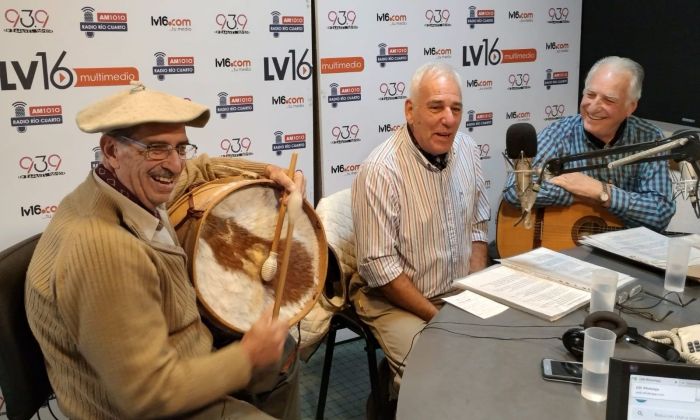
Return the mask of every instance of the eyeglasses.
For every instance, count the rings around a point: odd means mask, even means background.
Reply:
[[[631,314],[638,315],[655,322],[662,322],[669,316],[674,312],[672,310],[668,310],[664,315],[660,316],[650,311],[640,310],[646,308],[633,308],[618,304],[617,306],[619,311],[626,314]]]
[[[192,159],[196,154],[197,150],[197,146],[193,144],[181,144],[174,146],[167,144],[146,144],[140,141],[121,135],[117,135],[116,138],[144,149],[142,153],[147,160],[159,161],[167,159],[170,155],[171,151],[175,150],[181,159]]]
[[[644,292],[648,295],[653,297],[670,303],[681,307],[685,307],[696,300],[695,296],[684,302],[682,295],[677,292],[668,292],[661,296],[656,295],[649,292]]]
[[[632,314],[641,316],[655,322],[662,322],[674,312],[670,309],[664,314],[660,316],[650,310],[660,305],[662,301],[668,300],[665,298],[668,294],[663,297],[655,295],[644,290],[641,285],[637,285],[630,289],[619,293],[616,303],[616,306],[619,311],[626,314]],[[646,306],[629,306],[630,301],[642,296],[645,295],[657,300],[656,302]]]
[[[637,285],[630,289],[620,292],[617,297],[617,305],[621,305],[625,303],[630,300],[632,300],[645,291],[641,285]]]

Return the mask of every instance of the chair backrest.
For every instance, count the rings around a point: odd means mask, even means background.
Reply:
[[[24,304],[24,289],[26,272],[40,235],[40,233],[0,252],[0,388],[6,403],[7,415],[10,420],[19,419],[30,419],[39,408],[45,403],[52,392],[48,379],[42,353],[28,325]]]
[[[329,249],[329,255],[328,274],[326,278],[327,289],[330,287],[334,288],[334,296],[340,296],[343,305],[347,299],[347,288],[351,277],[357,270],[355,252],[355,239],[352,215],[351,198],[351,190],[348,188],[332,194],[320,200],[316,208],[316,212],[324,226]]]

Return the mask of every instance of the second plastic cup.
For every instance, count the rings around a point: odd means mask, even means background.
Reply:
[[[592,271],[591,292],[591,299],[589,312],[591,313],[599,311],[613,311],[618,282],[618,273],[607,269],[596,269]]]
[[[665,274],[664,289],[673,292],[683,292],[685,284],[689,261],[690,243],[682,238],[670,238],[668,242],[668,247],[667,264]]]
[[[598,402],[605,401],[607,398],[608,376],[609,368],[609,359],[613,356],[615,343],[617,337],[613,331],[598,327],[590,327],[585,330],[584,338],[583,361],[583,369],[581,395],[588,400]]]

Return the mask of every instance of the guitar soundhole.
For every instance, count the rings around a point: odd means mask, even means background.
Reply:
[[[602,218],[595,216],[587,216],[578,220],[574,225],[571,232],[572,239],[578,246],[580,238],[585,236],[599,233],[606,230],[607,224]]]

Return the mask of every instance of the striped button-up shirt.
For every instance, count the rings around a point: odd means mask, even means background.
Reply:
[[[585,174],[611,184],[609,212],[620,218],[627,227],[645,226],[656,231],[662,230],[667,226],[675,212],[675,205],[667,160],[620,166],[613,169],[602,168],[584,171]],[[600,150],[600,146],[588,139],[584,131],[581,116],[577,115],[563,118],[547,127],[538,134],[538,150],[532,166],[539,168],[551,158],[568,156],[580,153]],[[661,131],[652,124],[634,116],[630,116],[621,135],[615,143],[614,147],[653,141],[663,137]],[[573,203],[573,195],[561,187],[544,181],[535,201],[535,207],[550,206],[567,206]],[[510,203],[519,206],[514,176],[511,172],[506,182],[503,198]],[[595,164],[610,161],[610,156],[567,163],[566,168]],[[632,154],[627,153],[622,155],[616,155],[613,160]]]
[[[457,133],[445,168],[440,170],[430,163],[412,142],[406,124],[390,138],[376,148],[362,165],[352,187],[352,200],[358,272],[370,287],[378,287],[389,283],[403,272],[410,278],[415,286],[425,297],[430,298],[450,290],[453,280],[468,275],[472,241],[486,241],[490,210],[480,166],[478,150],[473,139],[462,133]]]

